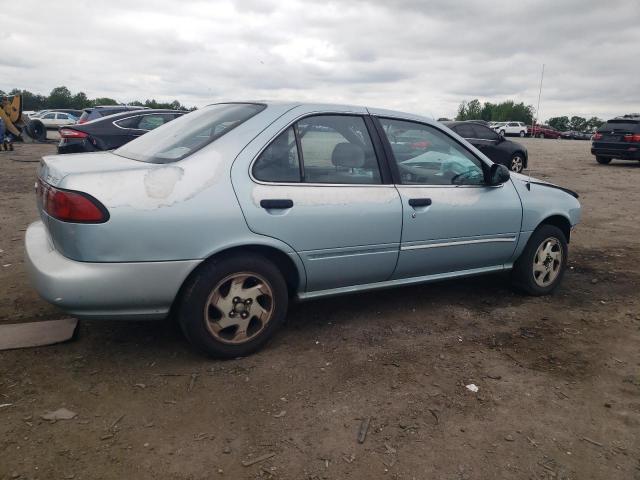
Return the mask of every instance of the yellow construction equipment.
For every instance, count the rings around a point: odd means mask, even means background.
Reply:
[[[22,95],[15,95],[10,97],[3,97],[0,101],[0,117],[4,122],[6,131],[12,135],[15,140],[30,141],[46,141],[46,129],[40,120],[30,120],[27,116],[22,113]]]

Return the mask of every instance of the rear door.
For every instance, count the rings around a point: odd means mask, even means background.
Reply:
[[[249,227],[255,233],[276,238],[286,243],[302,258],[307,274],[307,291],[315,291],[383,281],[390,277],[396,265],[401,232],[402,210],[397,190],[387,181],[388,173],[380,168],[380,143],[371,133],[372,126],[364,110],[339,107],[329,114],[303,113],[308,107],[298,107],[283,117],[254,140],[235,161],[232,170],[232,182]]]

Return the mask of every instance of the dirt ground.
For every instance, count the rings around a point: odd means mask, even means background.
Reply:
[[[355,478],[432,479],[640,479],[640,162],[598,166],[589,152],[589,142],[527,139],[532,174],[580,192],[584,216],[570,243],[570,268],[559,291],[551,297],[530,298],[511,291],[506,276],[489,276],[311,302],[293,306],[287,327],[261,352],[248,358],[222,362],[207,359],[193,352],[172,323],[82,322],[74,342],[44,348],[0,352],[0,479],[147,479],[332,479]],[[52,145],[17,145],[14,154],[0,152],[0,324],[64,317],[38,297],[29,286],[22,259],[24,228],[36,218],[33,187],[37,163],[27,163],[55,150]],[[74,420],[48,422],[40,416],[61,406],[78,413]],[[363,443],[357,442],[359,428],[368,419],[370,423]],[[472,382],[480,388],[475,394],[464,387]]]

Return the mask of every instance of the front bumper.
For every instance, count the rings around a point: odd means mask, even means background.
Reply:
[[[162,262],[100,263],[79,262],[66,258],[54,249],[43,223],[39,221],[31,224],[26,231],[25,242],[25,261],[29,277],[35,289],[44,299],[79,318],[109,319],[161,319],[166,317],[181,286],[189,274],[201,261],[195,260]]]

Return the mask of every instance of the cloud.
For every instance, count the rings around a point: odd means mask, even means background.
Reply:
[[[542,118],[564,114],[611,116],[640,109],[640,67],[633,56],[640,42],[640,3],[634,0],[612,2],[554,1],[518,2],[495,0],[490,3],[473,1],[423,0],[316,2],[261,0],[211,1],[124,0],[76,2],[64,9],[54,2],[24,0],[3,6],[3,15],[12,20],[1,33],[0,90],[18,87],[45,94],[60,84],[93,97],[110,96],[124,102],[136,99],[180,100],[184,104],[201,106],[214,101],[252,98],[295,99],[322,102],[340,102],[398,109],[435,116],[453,116],[460,101],[475,98],[493,102],[511,99],[535,105],[541,65],[546,64],[541,111]]]

